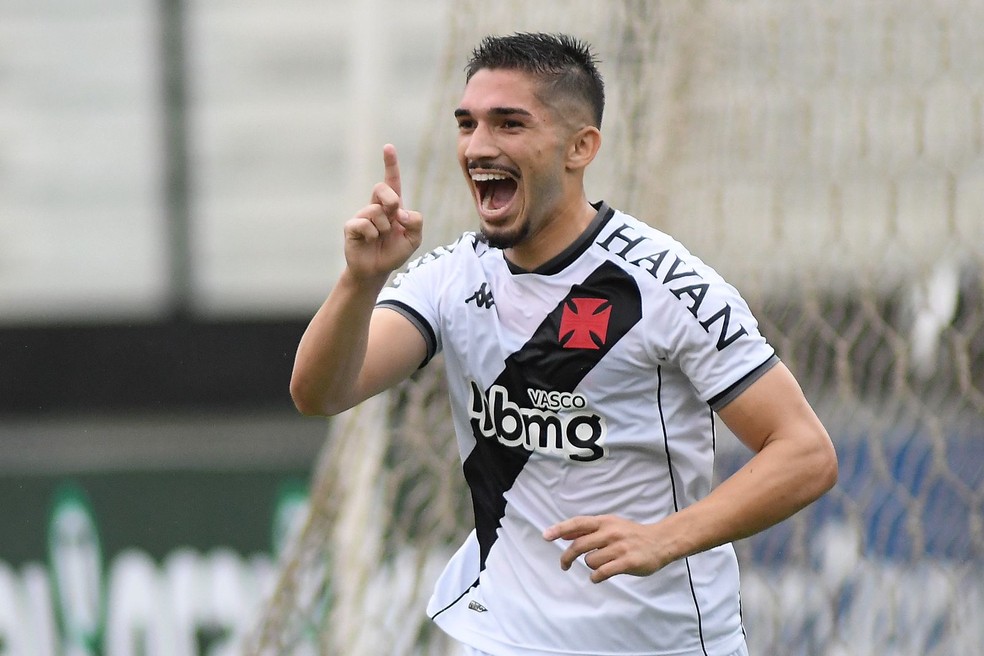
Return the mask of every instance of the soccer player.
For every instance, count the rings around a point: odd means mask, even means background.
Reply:
[[[384,179],[373,188],[370,203],[344,224],[345,269],[300,341],[291,383],[292,398],[304,414],[330,415],[346,410],[407,377],[443,351],[457,441],[474,508],[475,528],[444,570],[427,607],[431,618],[471,654],[538,656],[644,654],[719,656],[747,653],[740,610],[738,565],[731,542],[767,528],[811,503],[836,483],[837,465],[832,442],[792,376],[760,332],[744,300],[718,274],[671,237],[602,202],[589,203],[582,183],[585,171],[600,149],[604,90],[590,47],[570,36],[526,33],[483,39],[467,65],[465,90],[456,111],[458,160],[475,201],[479,230],[413,261],[388,285],[390,274],[404,266],[421,241],[422,216],[403,206],[398,156],[390,144],[383,148]],[[719,417],[753,453],[744,467],[711,489],[716,423]]]

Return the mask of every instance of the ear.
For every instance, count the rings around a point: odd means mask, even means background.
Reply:
[[[574,133],[569,143],[567,161],[567,168],[573,170],[582,170],[588,166],[599,151],[601,144],[601,134],[599,129],[593,126],[585,125]]]

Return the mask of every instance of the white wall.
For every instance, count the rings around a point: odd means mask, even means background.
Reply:
[[[193,309],[202,315],[309,314],[319,303],[339,269],[337,241],[342,221],[364,204],[378,171],[382,144],[392,140],[408,162],[415,158],[443,47],[444,0],[363,0],[359,2],[299,0],[186,1],[191,207],[191,284]],[[43,320],[153,317],[164,310],[170,287],[167,218],[164,208],[159,3],[152,0],[76,0],[72,3],[9,0],[0,5],[0,323]]]

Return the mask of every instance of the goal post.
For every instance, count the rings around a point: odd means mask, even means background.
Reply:
[[[462,68],[471,48],[485,34],[530,30],[571,32],[595,45],[608,91],[602,152],[589,171],[589,192],[675,236],[740,289],[781,357],[795,373],[835,441],[841,465],[840,484],[821,501],[772,529],[736,545],[742,566],[743,614],[751,652],[813,655],[974,653],[984,637],[984,385],[984,42],[977,32],[984,19],[984,0],[831,0],[561,1],[484,3],[460,0],[449,13],[448,44],[436,106],[413,180],[413,195],[428,221],[425,248],[447,242],[475,223],[456,161],[449,115],[463,88]],[[470,507],[453,438],[441,365],[436,361],[405,384],[335,419],[312,486],[311,515],[282,561],[278,585],[264,608],[250,647],[257,654],[447,654],[450,646],[422,611],[437,573],[470,528]],[[736,440],[719,437],[716,468],[722,478],[749,457]]]

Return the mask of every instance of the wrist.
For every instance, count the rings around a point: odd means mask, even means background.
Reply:
[[[359,273],[347,266],[343,270],[338,280],[337,284],[358,293],[370,294],[374,297],[379,293],[386,284],[389,278],[390,273],[369,274]]]
[[[711,546],[704,543],[704,536],[700,535],[700,527],[694,520],[688,508],[671,514],[655,525],[658,534],[662,536],[663,556],[667,563],[676,561],[690,556],[700,552]]]

